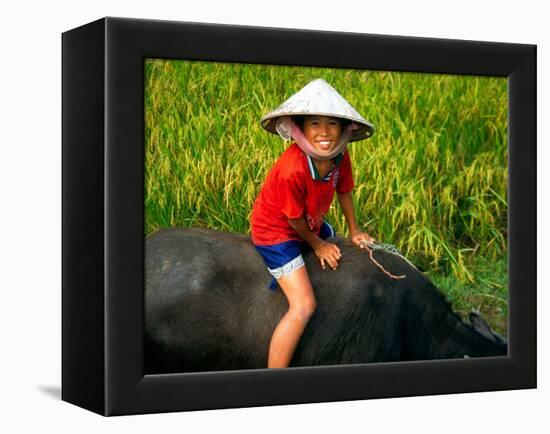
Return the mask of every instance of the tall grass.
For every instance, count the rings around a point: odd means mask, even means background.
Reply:
[[[379,240],[394,244],[425,272],[453,276],[459,283],[482,285],[474,271],[476,261],[502,261],[507,252],[507,103],[506,80],[498,78],[235,64],[181,61],[147,60],[145,67],[146,234],[166,226],[202,226],[228,231],[248,233],[252,205],[270,168],[286,146],[280,138],[263,131],[258,120],[314,78],[322,77],[337,89],[377,130],[371,139],[349,144],[356,184],[354,199],[358,220],[369,233]],[[346,234],[345,220],[337,206],[333,206],[328,217],[339,233]]]

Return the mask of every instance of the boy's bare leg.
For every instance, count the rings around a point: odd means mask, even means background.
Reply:
[[[289,309],[276,327],[271,340],[268,359],[268,368],[279,368],[288,367],[300,338],[309,320],[316,308],[316,302],[312,286],[305,266],[294,271],[289,275],[278,279],[279,284],[287,298],[289,305]]]

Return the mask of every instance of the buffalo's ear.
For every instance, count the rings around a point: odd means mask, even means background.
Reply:
[[[473,328],[479,333],[486,338],[494,342],[499,342],[499,337],[497,337],[490,327],[477,311],[473,311],[469,313],[469,320]]]

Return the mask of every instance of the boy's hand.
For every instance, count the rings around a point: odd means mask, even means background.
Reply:
[[[372,244],[376,242],[376,240],[366,233],[364,232],[358,231],[351,234],[351,241],[356,245],[361,248],[365,248],[365,244]]]
[[[324,241],[323,241],[318,245],[320,246],[313,250],[320,261],[322,268],[325,269],[327,263],[334,271],[338,266],[338,262],[342,256],[339,247],[334,244]]]

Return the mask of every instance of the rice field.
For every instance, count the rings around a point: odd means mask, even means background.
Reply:
[[[338,90],[377,129],[372,138],[349,145],[355,179],[354,202],[358,221],[367,232],[382,242],[394,244],[444,291],[456,310],[464,314],[473,308],[481,310],[495,330],[505,334],[507,327],[507,81],[501,78],[423,74],[164,60],[148,59],[145,65],[145,207],[146,236],[160,228],[172,226],[198,226],[233,232],[249,233],[249,218],[254,200],[268,171],[287,145],[277,136],[267,133],[260,127],[259,119],[314,78],[323,78]],[[335,201],[328,218],[342,236],[347,234],[344,218]]]

